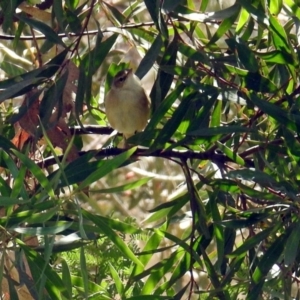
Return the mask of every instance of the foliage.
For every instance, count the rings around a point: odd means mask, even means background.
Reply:
[[[300,15],[299,2],[291,0],[238,0],[227,7],[212,7],[210,1],[173,0],[169,1],[152,0],[121,2],[113,5],[103,1],[46,1],[40,3],[13,1],[0,1],[0,21],[4,32],[1,36],[1,72],[0,93],[1,111],[0,162],[1,166],[0,189],[2,253],[1,260],[1,294],[12,299],[233,299],[285,299],[298,298],[300,229],[299,184],[300,141],[298,135],[300,123],[299,50],[298,43]],[[104,95],[114,74],[126,67],[133,67],[137,76],[147,78],[152,107],[152,116],[145,130],[129,139],[130,149],[107,147],[112,141],[102,106]],[[86,138],[86,133],[102,135],[97,147],[87,148],[94,143]],[[146,175],[137,175],[134,171],[139,161],[143,161]],[[101,202],[108,194],[115,203],[108,209]],[[172,179],[179,175],[184,188]],[[129,205],[119,200],[127,198]],[[170,180],[162,180],[164,174]],[[132,216],[126,219],[122,214]]]

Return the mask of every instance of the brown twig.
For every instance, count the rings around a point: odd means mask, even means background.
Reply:
[[[123,29],[131,29],[148,26],[153,26],[155,22],[143,22],[145,23],[131,24],[127,24],[122,26],[114,27],[109,27],[105,29],[101,29],[102,32],[105,33],[115,32],[116,30]],[[95,35],[99,33],[99,31],[97,30],[91,30],[89,31],[85,31],[81,33],[57,33],[58,37],[64,38],[65,37],[76,37],[90,35]],[[38,35],[34,37],[29,35],[27,36],[23,35],[19,37],[19,40],[34,40],[32,39],[39,40],[45,39],[48,38],[44,35]],[[12,35],[0,34],[0,40],[14,40],[16,36]]]
[[[214,163],[219,164],[223,164],[227,162],[235,162],[225,155],[220,153],[200,152],[191,151],[187,150],[169,150],[159,149],[152,151],[148,149],[137,148],[137,150],[133,153],[132,157],[159,157],[169,159],[178,159],[182,160],[191,159],[210,160]],[[127,151],[127,149],[113,148],[107,148],[99,150],[80,151],[78,156],[82,156],[90,152],[94,152],[94,157],[97,159],[105,158],[111,156],[115,156]],[[57,163],[54,157],[49,157],[36,163],[41,167],[48,167]],[[245,162],[247,167],[254,167],[252,160],[247,160],[246,158]],[[57,158],[62,159],[64,155],[62,155]]]

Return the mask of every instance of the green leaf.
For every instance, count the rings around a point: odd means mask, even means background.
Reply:
[[[212,181],[211,182],[212,187],[216,190],[219,190],[230,193],[239,193],[240,191],[240,190],[236,182],[231,180],[225,179],[216,179]]]
[[[155,39],[151,46],[148,50],[146,54],[141,61],[135,73],[140,79],[144,77],[144,76],[153,66],[157,58],[161,53],[161,49],[163,45],[163,41],[160,35],[158,35]]]
[[[238,57],[247,70],[254,73],[258,72],[259,68],[258,62],[257,59],[254,54],[248,46],[242,40],[238,39],[237,38],[236,45],[236,46]]]
[[[215,265],[216,269],[220,271],[221,265],[222,261],[223,263],[224,257],[224,249],[225,245],[224,228],[216,223],[214,225],[214,235],[216,240],[217,248],[218,259],[216,264]],[[219,222],[221,221],[221,217],[217,204],[217,198],[216,200],[217,193],[208,193],[210,194],[209,199],[210,197],[209,204],[211,209],[213,221],[215,222]]]
[[[27,200],[15,198],[10,197],[0,196],[0,204],[1,206],[5,206],[6,208],[6,206],[19,205],[25,204],[31,201],[29,200]]]
[[[272,33],[274,44],[274,45],[278,51],[279,50],[291,55],[292,54],[291,49],[291,47],[288,41],[288,38],[285,31],[277,19],[271,15],[269,16],[270,24],[270,28]]]
[[[0,62],[0,69],[1,69],[10,77],[14,76],[18,76],[24,73],[24,68],[8,61],[4,61]]]
[[[140,261],[143,265],[136,265],[133,270],[131,274],[130,278],[135,278],[136,281],[140,275],[142,279],[143,277],[144,267],[148,264],[150,260],[153,256],[154,249],[157,249],[164,237],[163,235],[156,231],[154,231],[150,237],[148,239],[140,255]],[[130,281],[129,280],[125,289],[126,290],[128,289],[130,285]]]
[[[96,192],[98,193],[118,193],[123,192],[127,190],[131,190],[139,187],[143,185],[153,179],[151,178],[142,178],[142,179],[134,181],[134,182],[127,183],[127,184],[111,188],[106,189],[102,189],[98,191]]]
[[[7,152],[8,152],[12,149],[16,149],[15,145],[9,140],[3,136],[1,134],[0,137],[0,145],[1,149]]]
[[[249,72],[246,76],[241,78],[242,82],[242,87],[244,87],[250,90],[257,91],[255,92],[269,93],[276,92],[278,89],[276,85],[268,78],[262,76],[258,73],[253,73]]]
[[[163,71],[164,70],[159,70],[157,77],[151,92],[150,97],[152,102],[153,110],[155,111],[158,106],[164,99],[168,93],[172,84],[174,76]],[[168,46],[164,53],[164,55],[160,63],[161,66],[172,66],[176,65],[176,61],[178,49],[178,39],[177,35],[176,35]]]
[[[96,224],[103,233],[118,247],[122,254],[139,266],[144,267],[142,262],[138,259],[126,244],[118,235],[118,234],[113,231],[107,222],[106,222],[102,219],[98,218],[95,216],[84,211],[82,211],[83,215],[88,219]]]
[[[172,273],[171,278],[165,282],[155,290],[155,294],[161,294],[167,291],[182,277],[189,271],[191,262],[191,258],[190,253],[186,252],[182,252],[183,256],[177,264],[175,261],[173,265],[177,265]]]
[[[65,259],[61,259],[62,275],[62,281],[63,281],[66,288],[66,291],[63,293],[66,298],[71,298],[72,296],[72,287],[71,276],[69,266]]]
[[[108,7],[112,15],[115,19],[117,21],[116,23],[122,24],[127,23],[125,22],[129,19],[127,18],[126,18],[124,14],[120,12],[120,11],[115,5],[111,5],[107,2],[105,2],[105,6]]]
[[[80,274],[82,278],[83,282],[83,288],[84,288],[83,292],[85,296],[86,297],[87,297],[89,293],[88,282],[88,275],[86,259],[85,249],[82,246],[80,249],[80,264],[81,272]]]
[[[41,283],[41,276],[45,276],[46,280],[45,281],[45,287],[49,295],[53,300],[57,300],[61,299],[60,293],[65,290],[65,286],[61,279],[58,275],[56,271],[51,268],[46,262],[38,253],[31,249],[27,246],[21,241],[17,239],[17,243],[24,252],[31,271],[31,273],[36,283],[39,284]]]
[[[41,168],[40,168],[27,156],[15,150],[12,150],[12,151],[22,162],[31,172],[38,181],[43,188],[47,191],[48,195],[54,198],[55,198],[53,188],[48,180],[44,174]]]
[[[10,195],[12,190],[6,181],[1,177],[0,178],[0,194],[3,195],[2,198],[4,203],[10,203],[11,198],[8,196]],[[18,199],[14,199],[18,201],[20,200]],[[0,205],[2,205],[1,203]],[[5,206],[4,204],[3,206]],[[2,204],[2,201],[1,202]]]
[[[157,28],[165,39],[166,37],[167,39],[168,35],[167,27],[161,13],[160,5],[160,1],[158,0],[145,0],[144,2],[149,12],[149,13]]]
[[[39,110],[39,114],[44,127],[47,129],[53,127],[53,124],[50,124],[49,120],[50,118],[53,114],[53,110],[55,106],[60,107],[62,106],[62,97],[67,81],[68,77],[68,71],[65,71],[57,81],[53,83],[50,87],[45,93],[43,98],[40,104]],[[58,114],[56,122],[57,122],[62,112],[58,112]],[[61,104],[57,104],[57,103],[61,103]]]
[[[56,19],[58,23],[60,31],[65,31],[66,27],[67,27],[65,19],[64,12],[62,5],[62,2],[58,1],[54,1],[53,4],[53,12]]]
[[[278,235],[275,240],[260,259],[260,260],[252,276],[252,284],[251,293],[247,295],[247,299],[252,300],[258,299],[262,289],[265,280],[264,279],[272,267],[280,258],[284,250],[284,245],[285,245],[289,235],[289,231],[284,234],[281,234],[278,238]]]
[[[109,173],[113,170],[119,167],[129,159],[136,150],[136,148],[132,148],[125,152],[124,152],[110,160],[100,161],[100,166],[98,161],[96,164],[92,164],[96,167],[96,170],[88,175],[80,184],[78,188],[79,189],[83,189],[98,180],[103,177]],[[82,172],[87,173],[87,170],[77,170],[76,174],[74,174],[78,176],[82,176]]]
[[[179,97],[182,92],[186,87],[187,86],[183,84],[179,84],[174,91],[170,92],[170,93],[163,102],[159,105],[151,118],[149,123],[144,131],[148,134],[151,134],[162,119],[166,114],[173,104]]]
[[[262,221],[267,218],[268,218],[269,214],[267,213],[256,214],[252,213],[248,218],[236,219],[227,219],[220,222],[223,225],[228,228],[237,229],[249,227]]]
[[[45,35],[45,36],[49,41],[60,45],[64,47],[66,47],[62,40],[54,30],[45,23],[42,22],[32,18],[28,18],[24,16],[26,15],[20,14],[18,14],[17,17],[22,21],[30,26],[31,26],[38,30]]]
[[[165,0],[164,2],[163,0],[162,8],[170,12],[174,10],[177,6],[183,2],[185,1],[181,0]]]
[[[119,295],[123,295],[124,293],[124,288],[121,278],[120,278],[118,273],[114,267],[109,263],[109,267],[112,278],[116,287],[116,289]]]
[[[230,148],[223,144],[217,141],[216,144],[219,149],[228,157],[238,164],[242,166],[246,165],[244,159],[237,154],[236,151],[231,150]]]
[[[283,64],[284,65],[289,64],[293,64],[293,59],[291,55],[288,55],[284,52],[277,50],[273,50],[275,51],[269,51],[264,53],[258,52],[255,53],[256,55],[264,60],[269,63]]]
[[[248,128],[240,126],[232,125],[230,126],[222,126],[216,127],[202,128],[188,132],[187,135],[200,136],[204,136],[202,137],[209,136],[222,135],[226,134],[239,133],[252,132],[252,130]]]
[[[46,235],[55,235],[69,228],[72,224],[71,222],[58,221],[55,226],[37,227],[15,227],[12,229],[16,232],[23,234],[35,236]]]
[[[30,71],[19,76],[6,80],[0,82],[0,89],[6,89],[0,93],[0,103],[7,99],[21,95],[27,92],[32,90],[33,87],[38,85],[44,82],[54,75],[61,66],[69,50],[70,49],[66,49],[60,53],[49,62],[47,64],[36,70]]]
[[[1,5],[2,10],[3,24],[2,23],[3,31],[6,32],[12,28],[13,23],[13,19],[15,11],[19,5],[24,1],[20,0],[13,0],[11,1],[3,1]]]
[[[295,130],[295,126],[293,121],[291,121],[291,117],[287,114],[287,112],[280,107],[276,105],[265,100],[260,99],[256,94],[257,93],[249,93],[250,99],[253,103],[255,105],[265,113],[269,115],[275,119],[279,124],[284,124],[288,127]],[[300,119],[295,117],[295,121],[299,124],[300,124]]]
[[[295,262],[297,256],[299,252],[300,240],[299,229],[300,231],[300,223],[298,220],[297,223],[293,226],[291,227],[292,231],[290,235],[287,240],[285,249],[284,254],[284,261],[285,265],[290,266],[292,266]]]
[[[66,7],[65,6],[64,10],[66,18],[66,22],[67,21],[69,26],[71,30],[71,32],[76,33],[81,33],[82,29],[81,21],[80,20],[76,14],[71,10]]]
[[[269,27],[270,25],[270,23],[268,17],[267,17],[262,9],[259,9],[251,4],[253,3],[246,0],[239,0],[239,3],[244,7],[247,12],[251,14],[252,18],[257,21],[258,21],[259,24],[263,25],[263,27]]]
[[[177,108],[174,112],[170,120],[168,120],[164,127],[161,129],[159,134],[152,144],[151,149],[162,148],[164,148],[165,143],[167,143],[172,136],[176,131],[183,119],[187,111],[190,104],[190,100],[186,98],[181,101],[181,102]]]
[[[281,0],[268,0],[268,1],[270,12],[273,15],[277,15],[279,14],[281,10],[283,5],[283,1]]]
[[[266,229],[243,241],[242,245],[238,247],[231,253],[227,255],[229,258],[233,258],[237,256],[242,256],[246,254],[249,250],[254,248],[258,246],[262,241],[268,238],[272,234],[277,232],[277,231],[280,227],[279,223],[278,225],[274,226],[275,227],[270,227]]]
[[[170,297],[168,296],[151,295],[142,295],[140,296],[135,296],[127,298],[125,299],[128,300],[170,300]]]
[[[199,49],[196,50],[194,49],[189,45],[183,44],[184,43],[179,43],[179,52],[186,56],[187,58],[192,60],[194,61],[198,61],[205,64],[209,65],[211,64],[209,59],[206,53],[203,51]],[[175,67],[180,67],[176,65]]]
[[[33,86],[37,86],[46,81],[46,79],[42,77],[36,77],[32,78],[23,80],[18,83],[13,85],[8,89],[5,90],[1,92],[0,97],[0,103],[1,103],[6,100],[23,94],[30,91],[31,90]]]
[[[240,12],[239,20],[237,25],[236,28],[236,33],[239,34],[241,33],[241,31],[246,24],[249,19],[250,15],[249,14],[243,7]]]
[[[102,34],[100,30],[97,35],[97,42],[95,48],[83,58],[82,63],[86,70],[90,68],[90,74],[93,75],[98,69],[106,58],[107,54],[110,52],[118,37],[118,34],[114,34],[112,35],[102,42],[103,35]]]
[[[170,218],[174,215],[174,211],[176,213],[189,201],[189,197],[188,193],[185,193],[185,194],[181,196],[174,200],[164,203],[163,203],[152,209],[148,212],[154,212],[153,214],[148,217],[144,220],[145,223],[149,223],[157,221],[163,219]]]
[[[217,30],[207,45],[208,47],[213,44],[217,41],[222,37],[224,36],[226,32],[230,29],[236,20],[240,12],[240,5],[238,4],[234,4],[234,5],[227,9],[228,14],[226,14],[226,18],[223,10],[222,16],[223,20],[221,24],[219,26]],[[214,13],[214,15],[214,20],[216,17]]]
[[[6,80],[0,81],[0,89],[5,89],[12,88],[13,85],[21,83],[24,80],[32,80],[35,78],[39,77],[44,78],[42,77],[48,78],[52,77],[61,66],[66,56],[69,51],[69,49],[65,49],[52,59],[45,65],[41,67],[38,69],[27,72],[22,74],[22,75],[11,78]]]

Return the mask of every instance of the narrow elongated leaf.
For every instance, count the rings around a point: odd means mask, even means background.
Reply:
[[[80,258],[81,276],[83,281],[83,285],[84,291],[83,291],[86,297],[87,297],[89,293],[88,282],[88,274],[87,269],[86,256],[84,247],[81,247],[80,250]]]
[[[234,126],[222,126],[218,127],[202,128],[197,130],[193,130],[193,131],[187,133],[187,135],[202,136],[211,136],[227,134],[234,133],[242,133],[252,131],[245,127],[232,125]]]
[[[164,70],[159,70],[158,75],[155,82],[152,90],[150,94],[150,96],[152,103],[154,112],[159,105],[164,99],[168,93],[172,84],[174,76],[163,71]],[[175,35],[172,41],[168,46],[160,63],[161,66],[173,66],[177,63],[176,62],[178,47],[178,37],[179,36]]]
[[[186,113],[190,104],[188,99],[183,99],[180,104],[174,112],[171,119],[169,120],[161,130],[158,136],[151,147],[151,149],[160,148],[164,147],[164,144],[170,139],[177,129],[178,128]]]
[[[196,50],[189,45],[179,43],[179,52],[186,56],[188,58],[195,61],[198,61],[205,64],[210,65],[210,61],[208,57],[204,51],[202,51],[199,49]]]
[[[157,58],[160,54],[161,49],[163,45],[163,41],[160,35],[157,35],[157,36],[151,46],[148,50],[146,54],[141,61],[135,73],[140,79],[144,77],[144,76],[153,66]]]
[[[130,158],[132,154],[136,151],[136,147],[131,149],[117,156],[110,160],[102,161],[101,162],[101,167],[99,168],[97,167],[95,171],[93,173],[89,174],[87,178],[86,177],[80,185],[78,189],[82,189],[87,186],[106,175],[113,170],[117,168],[121,165],[128,159]]]
[[[239,14],[239,10],[240,6],[235,4],[234,9],[233,8],[230,12],[230,16],[227,16],[222,22],[217,30],[213,36],[210,40],[207,46],[209,46],[213,44],[217,41],[231,28],[233,24],[236,20]]]
[[[38,235],[54,235],[59,233],[69,228],[72,224],[71,222],[64,222],[60,221],[59,223],[58,221],[56,226],[42,227],[15,227],[13,230],[19,233],[29,235],[35,236]]]
[[[105,222],[97,217],[90,214],[86,214],[83,210],[83,215],[84,215],[98,226],[105,235],[118,247],[122,254],[139,266],[144,267],[142,263],[134,254],[126,244],[118,235],[115,231],[113,231],[109,225]]]
[[[120,278],[118,273],[114,267],[110,264],[109,263],[109,267],[111,275],[114,281],[114,283],[116,287],[116,289],[119,295],[123,295],[124,291],[124,287],[122,281],[122,279]]]
[[[270,28],[273,34],[273,36],[274,44],[277,49],[278,50],[283,51],[291,55],[291,51],[287,36],[285,30],[284,30],[279,22],[274,16],[270,15],[269,17],[270,23]]]
[[[114,193],[123,192],[127,190],[131,190],[139,187],[143,185],[152,179],[153,178],[145,178],[132,182],[128,183],[124,185],[107,189],[102,189],[96,192],[103,193]]]
[[[173,104],[179,97],[182,92],[186,87],[184,84],[180,84],[176,89],[169,94],[166,98],[157,108],[157,109],[154,114],[151,118],[150,121],[145,130],[145,132],[150,133],[154,131],[155,127],[159,124],[160,120],[164,117]]]
[[[176,264],[176,268],[175,269],[172,273],[172,275],[170,279],[164,283],[158,288],[155,291],[156,294],[162,294],[162,293],[167,291],[173,285],[189,270],[191,262],[191,257],[189,253],[187,252],[183,253],[184,255],[178,264]]]
[[[55,106],[60,106],[56,104],[62,101],[62,97],[65,86],[67,82],[68,74],[67,70],[45,93],[43,98],[40,104],[40,117],[44,127],[47,129],[52,124],[49,124],[49,120],[52,114],[53,114],[53,110]],[[60,116],[58,116],[57,121],[59,117]]]
[[[31,26],[38,30],[45,35],[48,40],[53,43],[58,44],[64,47],[66,47],[62,40],[53,29],[46,24],[42,22],[32,18],[28,18],[21,14],[19,14],[18,17],[19,19],[30,26]]]
[[[23,74],[6,80],[0,81],[0,90],[3,89],[11,89],[14,84],[16,84],[20,83],[24,80],[33,80],[36,78],[49,78],[54,75],[56,71],[60,68],[69,50],[70,49],[65,49],[52,59],[45,65],[41,67],[38,69],[27,72]]]
[[[65,291],[65,286],[61,279],[57,273],[57,272],[50,268],[50,267],[38,253],[31,249],[22,242],[18,240],[18,244],[24,252],[28,263],[31,270],[31,273],[36,282],[39,283],[42,275],[46,277],[45,285],[46,289],[50,296],[52,300],[57,300],[61,299],[60,292]]]
[[[231,159],[238,164],[242,166],[246,165],[244,159],[239,156],[235,151],[233,151],[228,147],[227,147],[223,144],[219,142],[216,142],[217,145],[219,149],[225,153],[225,155]]]
[[[248,46],[243,41],[239,40],[236,41],[236,46],[238,57],[247,70],[254,73],[258,72],[259,66],[257,60],[257,59],[254,54]]]
[[[157,28],[165,39],[166,38],[168,37],[168,32],[167,27],[161,13],[161,9],[160,2],[159,0],[144,0],[145,4],[151,16],[151,17],[155,24]]]
[[[65,260],[66,259],[61,259],[62,273],[62,279],[65,285],[66,289],[67,290],[63,292],[65,297],[70,298],[72,297],[72,289],[71,276],[68,264],[67,263]]]
[[[289,231],[276,238],[276,239],[261,258],[252,276],[253,286],[250,293],[248,294],[247,299],[254,300],[258,298],[261,292],[264,282],[263,278],[266,276],[274,264],[278,261],[284,250],[284,245],[285,245],[289,235]]]
[[[275,232],[279,229],[280,225],[276,225],[278,226],[268,228],[258,233],[254,236],[244,241],[242,245],[240,246],[230,254],[226,255],[231,258],[232,258],[246,254],[246,252],[255,247],[265,239],[269,237],[271,234]]]
[[[42,170],[27,156],[17,151],[13,150],[12,149],[13,152],[22,162],[31,172],[38,181],[40,184],[47,192],[51,197],[55,198],[53,188],[47,178],[44,174]]]
[[[293,229],[289,237],[288,237],[284,253],[284,261],[286,265],[293,265],[295,262],[296,256],[297,256],[299,252],[300,242],[299,229],[300,231],[300,222],[298,221],[292,229]]]
[[[3,206],[8,206],[24,204],[29,202],[31,200],[27,200],[14,198],[2,196],[0,196],[0,205]]]
[[[35,86],[36,86],[46,81],[46,79],[41,77],[34,77],[36,78],[32,78],[23,80],[20,82],[11,86],[10,88],[5,90],[0,93],[0,103],[8,99],[10,99],[23,94],[30,91],[34,85]]]

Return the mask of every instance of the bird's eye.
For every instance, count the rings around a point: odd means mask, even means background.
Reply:
[[[123,82],[125,79],[125,77],[120,77],[119,80],[119,82]]]

